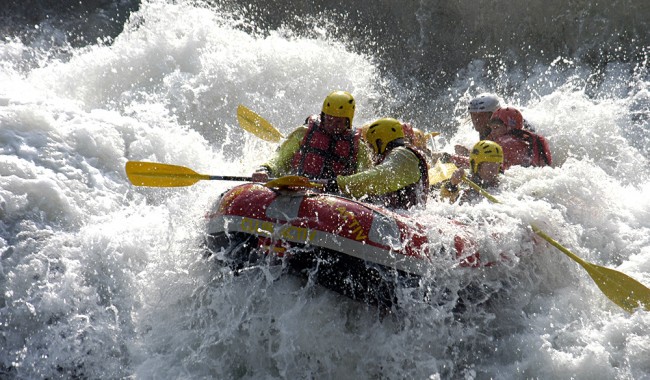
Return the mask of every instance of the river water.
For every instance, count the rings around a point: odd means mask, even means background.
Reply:
[[[361,2],[356,5],[285,2],[254,3],[150,0],[141,2],[98,1],[81,10],[72,2],[33,14],[15,5],[3,28],[0,52],[0,378],[274,379],[287,378],[423,379],[548,378],[603,379],[650,379],[650,311],[627,313],[606,298],[582,268],[533,234],[528,225],[534,223],[583,259],[621,271],[650,286],[650,76],[648,72],[648,5],[642,1],[618,1],[610,7],[573,1],[559,13],[541,1],[508,8],[504,2],[472,14],[485,3]],[[466,232],[485,256],[505,258],[500,266],[464,270],[442,256],[418,289],[402,289],[399,308],[386,312],[266,267],[237,277],[201,257],[205,210],[232,182],[206,181],[184,188],[137,188],[128,183],[123,167],[129,159],[184,165],[204,174],[248,175],[276,149],[237,127],[236,105],[240,103],[256,111],[286,134],[320,108],[325,95],[336,88],[351,91],[358,102],[355,126],[386,115],[409,121],[425,131],[441,131],[435,149],[452,151],[455,144],[473,145],[476,137],[465,110],[468,99],[483,91],[498,92],[505,102],[518,107],[550,142],[555,166],[541,169],[514,168],[505,174],[498,197],[504,204],[449,205],[430,200],[426,208],[409,213],[431,229],[430,239],[443,246],[455,231],[437,231],[439,218],[452,218],[467,223]],[[482,295],[466,302],[464,313],[454,312],[454,301],[468,289]]]

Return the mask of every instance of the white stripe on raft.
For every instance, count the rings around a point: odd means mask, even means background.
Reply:
[[[334,234],[284,223],[278,223],[238,216],[213,215],[208,223],[207,233],[211,235],[222,232],[228,232],[232,233],[239,232],[272,239],[282,240],[324,248],[361,259],[365,261],[382,265],[416,275],[422,275],[426,273],[428,260],[415,256],[405,256],[388,249],[384,249],[362,242],[342,237]]]

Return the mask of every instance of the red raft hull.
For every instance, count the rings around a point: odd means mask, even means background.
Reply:
[[[207,250],[226,260],[236,270],[268,260],[280,260],[293,272],[314,278],[318,283],[352,298],[375,304],[391,305],[395,301],[394,290],[396,285],[416,286],[420,277],[430,271],[431,261],[450,250],[439,244],[430,244],[426,227],[403,215],[375,206],[332,195],[300,191],[274,190],[258,184],[243,184],[223,193],[207,215]],[[455,257],[461,252],[465,243],[456,236],[451,238]],[[458,224],[446,219],[445,229],[459,229]],[[466,266],[471,259],[459,263]]]

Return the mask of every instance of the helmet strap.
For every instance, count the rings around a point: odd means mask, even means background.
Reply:
[[[403,138],[399,138],[389,142],[386,146],[384,153],[395,148],[396,147],[401,146],[405,146],[405,143]]]

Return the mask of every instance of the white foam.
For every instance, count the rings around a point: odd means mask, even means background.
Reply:
[[[521,85],[509,102],[519,105],[551,144],[556,167],[532,170],[516,168],[507,173],[497,196],[504,204],[448,205],[432,201],[415,216],[433,228],[439,218],[455,218],[467,223],[466,232],[487,257],[509,257],[507,264],[483,270],[458,269],[449,257],[436,262],[418,290],[403,289],[402,311],[387,315],[315,285],[271,271],[238,277],[214,267],[200,256],[203,215],[211,203],[231,182],[203,181],[186,188],[141,188],[130,185],[123,170],[127,160],[144,160],[182,165],[204,174],[247,175],[274,152],[275,146],[258,140],[238,128],[235,113],[239,102],[251,107],[286,133],[320,108],[323,96],[336,87],[353,91],[358,103],[357,125],[383,114],[393,100],[381,98],[378,88],[389,88],[369,57],[353,53],[329,36],[303,38],[282,30],[259,36],[248,34],[227,16],[206,8],[152,1],[144,3],[112,45],[71,49],[70,59],[48,60],[35,53],[29,65],[17,65],[30,48],[14,41],[0,43],[3,88],[0,97],[0,285],[0,315],[1,337],[0,370],[19,377],[86,377],[239,378],[379,377],[446,378],[519,377],[638,378],[648,377],[648,311],[629,315],[605,298],[582,268],[533,234],[528,225],[534,223],[573,252],[597,264],[616,268],[650,285],[650,193],[647,149],[635,141],[650,139],[642,114],[648,90],[647,78],[637,78],[632,92],[616,91],[610,97],[588,97],[581,86],[583,73],[537,68],[538,76]],[[462,103],[475,90],[490,90],[480,79],[480,61],[463,71],[451,91],[457,102],[456,130],[446,133],[449,144],[473,142],[475,132],[469,127]],[[467,303],[467,312],[455,318],[452,311],[457,294],[477,286],[480,294]],[[615,87],[627,67],[609,67],[604,80]],[[394,106],[406,104],[403,93],[396,92]],[[433,108],[418,111],[436,121]],[[422,292],[441,304],[421,302]]]

